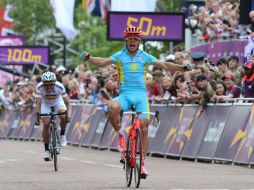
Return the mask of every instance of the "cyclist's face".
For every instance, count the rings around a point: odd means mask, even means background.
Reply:
[[[126,48],[127,46],[128,51],[132,52],[136,52],[139,46],[140,42],[140,38],[134,37],[129,37],[125,39],[126,43]]]
[[[45,91],[48,92],[52,92],[53,90],[54,84],[44,84]]]

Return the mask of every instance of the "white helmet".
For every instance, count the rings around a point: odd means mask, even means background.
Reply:
[[[54,73],[50,72],[47,72],[43,73],[43,74],[41,78],[42,82],[45,83],[54,83],[56,80],[56,75]]]

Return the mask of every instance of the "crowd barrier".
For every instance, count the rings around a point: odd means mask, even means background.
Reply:
[[[254,164],[254,105],[250,103],[237,103],[229,103],[209,105],[199,117],[195,117],[198,109],[198,105],[182,105],[178,104],[160,105],[151,105],[151,111],[158,110],[160,113],[160,125],[156,127],[156,119],[151,119],[148,133],[149,137],[149,152],[153,155],[158,154],[164,156],[172,156],[180,159],[207,160],[212,162],[216,160],[244,164]],[[117,150],[118,146],[117,144],[118,136],[108,121],[106,112],[96,106],[87,104],[83,105],[76,104],[71,107],[72,118],[71,122],[67,125],[66,135],[69,144],[88,147]],[[41,136],[42,126],[35,126],[35,111],[33,110],[11,112],[3,109],[0,113],[0,138],[6,139],[42,140]],[[126,135],[130,128],[131,120],[131,116],[125,116],[122,121],[122,126]]]

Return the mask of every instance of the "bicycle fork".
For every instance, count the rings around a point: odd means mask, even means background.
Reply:
[[[130,133],[131,135],[132,143],[131,147],[132,145],[131,150],[131,159],[130,166],[133,167],[135,166],[136,152],[136,148],[137,148],[136,144],[137,144],[136,134],[136,130],[139,130],[140,126],[140,120],[138,119],[137,118],[134,122],[133,126],[134,125],[133,129],[132,127]]]

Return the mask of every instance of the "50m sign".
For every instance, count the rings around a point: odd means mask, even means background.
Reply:
[[[107,40],[123,40],[123,32],[125,28],[130,26],[139,27],[143,33],[142,40],[149,41],[147,40],[156,41],[184,41],[184,17],[183,13],[166,13],[144,12],[116,12],[111,11],[108,12],[107,33]]]

